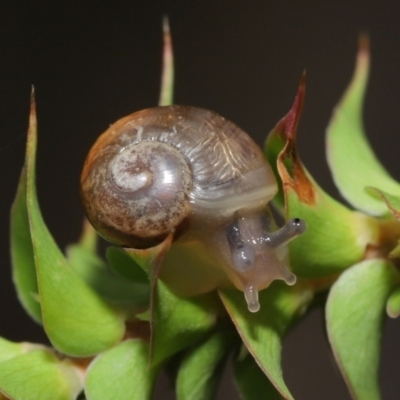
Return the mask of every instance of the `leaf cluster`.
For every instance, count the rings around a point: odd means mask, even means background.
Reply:
[[[177,292],[173,283],[181,277],[162,274],[179,257],[190,266],[210,264],[202,249],[173,247],[171,236],[154,248],[143,250],[108,248],[105,261],[97,253],[97,234],[89,224],[85,223],[81,238],[63,253],[56,244],[41,215],[35,184],[35,164],[37,141],[35,102],[32,96],[26,158],[12,212],[11,247],[14,283],[21,303],[29,315],[44,328],[53,347],[24,343],[16,343],[0,338],[0,398],[22,400],[42,399],[141,400],[151,398],[158,374],[163,368],[167,370],[180,400],[214,399],[225,363],[232,359],[236,387],[242,399],[294,399],[284,380],[281,365],[281,351],[283,340],[291,326],[303,316],[320,293],[325,299],[326,327],[333,354],[354,399],[379,399],[378,373],[380,340],[385,312],[392,317],[400,315],[400,275],[397,268],[399,254],[400,184],[389,176],[368,145],[362,122],[362,107],[369,70],[369,51],[366,39],[362,38],[353,79],[333,114],[327,133],[327,156],[336,185],[352,207],[339,203],[326,194],[302,164],[296,146],[296,132],[304,100],[305,82],[303,77],[291,111],[273,128],[266,141],[265,154],[276,174],[281,189],[273,202],[286,218],[300,217],[307,222],[308,231],[289,245],[290,267],[300,279],[291,287],[277,281],[260,293],[261,310],[257,313],[249,313],[241,292],[235,289],[217,287],[214,282],[207,282],[207,268],[197,284],[208,289],[187,297]],[[164,69],[160,105],[172,104],[173,70],[172,47],[168,27],[165,23]]]

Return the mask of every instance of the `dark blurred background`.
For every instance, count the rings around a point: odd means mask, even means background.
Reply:
[[[46,222],[62,248],[76,239],[81,231],[82,213],[78,193],[80,169],[86,154],[96,137],[117,119],[139,109],[156,105],[159,91],[162,47],[161,21],[164,14],[170,17],[176,64],[175,102],[212,109],[238,124],[261,145],[270,129],[290,109],[302,71],[307,69],[307,93],[305,107],[299,130],[299,149],[304,162],[319,183],[334,197],[340,198],[331,180],[324,153],[324,133],[332,111],[352,75],[359,33],[366,32],[371,36],[372,68],[365,109],[365,121],[370,140],[377,154],[393,176],[400,180],[399,162],[400,34],[400,3],[396,1],[200,1],[142,1],[120,2],[85,0],[74,1],[1,1],[0,6],[0,214],[0,335],[13,340],[45,341],[41,328],[28,319],[18,302],[11,281],[9,250],[9,214],[23,161],[31,84],[36,88],[39,125],[39,141],[37,175],[39,199]],[[316,310],[287,337],[283,351],[284,375],[296,400],[333,400],[350,398],[336,369],[325,338],[322,311]],[[398,399],[400,364],[400,321],[386,320],[385,325],[380,378],[384,399]],[[236,399],[228,377],[219,399]],[[159,387],[155,398],[166,399],[174,396]]]

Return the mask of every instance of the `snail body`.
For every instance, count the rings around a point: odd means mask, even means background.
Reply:
[[[275,279],[282,279],[291,285],[297,280],[284,264],[286,242],[303,232],[305,228],[304,221],[291,220],[281,229],[271,233],[272,221],[266,210],[267,204],[277,193],[277,184],[271,168],[264,158],[260,150],[247,134],[231,122],[208,110],[183,106],[169,106],[142,110],[120,120],[101,135],[88,154],[81,177],[81,194],[88,219],[102,236],[113,243],[132,248],[149,248],[159,243],[172,233],[179,242],[201,241],[220,262],[225,272],[234,285],[244,292],[250,311],[258,311],[258,291],[266,287]]]

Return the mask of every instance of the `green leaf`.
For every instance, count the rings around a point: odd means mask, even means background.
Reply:
[[[371,185],[396,196],[400,196],[400,184],[393,179],[383,167],[370,147],[365,134],[362,118],[362,111],[369,71],[370,58],[368,40],[362,37],[360,44],[355,71],[352,80],[343,97],[333,113],[327,132],[327,154],[330,167],[335,182],[342,195],[356,208],[373,215],[384,215],[388,213],[384,203],[379,199],[367,193],[364,188]]]
[[[170,247],[173,237],[171,233],[165,240],[156,246],[146,249],[142,249],[124,248],[124,250],[134,262],[137,265],[145,272],[151,285],[154,285],[155,281],[157,280],[160,268],[163,260]],[[128,276],[126,271],[126,267],[122,268],[117,269],[121,275]],[[115,253],[111,250],[112,253],[107,255],[115,258]],[[113,261],[113,265],[114,264],[117,260]],[[112,260],[110,257],[110,262]]]
[[[85,393],[88,400],[142,400],[151,399],[158,372],[158,368],[149,368],[149,347],[144,341],[137,339],[130,339],[119,344],[113,348],[96,357],[89,367],[87,373],[85,381]]]
[[[172,234],[164,242],[152,248],[143,250],[133,249],[124,249],[148,275],[152,287],[150,315],[151,331],[151,339],[150,348],[152,365],[158,365],[174,354],[198,342],[212,329],[216,322],[217,313],[221,310],[219,302],[215,292],[186,298],[180,296],[158,277],[164,257],[171,245]]]
[[[399,286],[391,293],[387,302],[386,307],[386,311],[389,317],[393,318],[397,318],[400,314],[400,286]]]
[[[149,285],[149,280],[146,274],[143,270],[124,249],[116,247],[108,247],[106,253],[106,257],[109,264],[113,271],[119,276],[136,283],[145,285]]]
[[[37,322],[40,323],[42,319],[41,308],[38,297],[38,286],[34,261],[34,257],[27,205],[27,165],[25,165],[22,171],[15,200],[14,201],[11,212],[11,252],[13,279],[19,300],[27,313]],[[26,151],[26,160],[35,150],[36,142],[29,140]],[[36,124],[34,104],[32,100],[30,120],[30,126],[33,128]],[[30,180],[35,181],[35,170],[31,170]]]
[[[379,228],[376,220],[357,212],[352,212],[331,198],[308,176],[314,191],[314,203],[304,202],[293,188],[287,187],[287,218],[303,218],[307,224],[307,231],[289,244],[291,269],[296,274],[303,277],[315,278],[335,274],[340,272],[362,259],[368,246],[377,243],[379,239]]]
[[[173,95],[174,73],[174,64],[172,43],[169,24],[168,18],[164,16],[163,25],[163,37],[164,41],[163,60],[163,68],[162,75],[161,88],[159,102],[159,106],[165,106],[173,104]]]
[[[233,332],[217,332],[209,337],[209,338],[197,347],[188,351],[183,360],[178,373],[177,382],[177,398],[180,400],[210,400],[215,397],[222,374],[226,359],[234,343],[236,336]]]
[[[44,350],[36,350],[10,359],[6,361],[0,362],[0,391],[10,398],[18,400],[75,400],[82,388],[81,381],[76,369],[71,364],[67,359],[61,361],[51,352]]]
[[[233,364],[235,384],[243,400],[281,400],[282,397],[269,380],[257,364],[252,356],[246,350],[246,354],[242,355],[235,359]]]
[[[142,309],[148,307],[150,295],[150,287],[147,279],[147,283],[134,283],[122,277],[116,275],[110,270],[105,262],[97,255],[78,245],[72,245],[67,248],[68,260],[88,286],[95,290],[99,295],[113,303],[122,307],[138,307]]]
[[[215,325],[217,316],[216,314],[219,309],[218,300],[216,297],[215,292],[190,298],[182,298],[178,296],[165,284],[159,279],[157,285],[154,302],[154,307],[152,323],[152,361],[153,365],[157,365],[176,353],[198,342],[206,336]]]
[[[281,365],[281,349],[284,335],[293,320],[303,312],[312,299],[312,291],[299,283],[291,287],[282,282],[275,281],[270,287],[260,292],[260,298],[261,309],[256,313],[250,313],[243,298],[243,294],[236,290],[230,290],[224,289],[219,291],[222,300],[236,327],[244,343],[262,370],[285,399],[293,399],[283,379]]]
[[[49,232],[43,220],[37,199],[35,183],[35,163],[37,135],[36,119],[34,97],[32,101],[25,166],[23,172],[21,181],[25,182],[27,215],[29,219],[29,227],[38,282],[39,293],[44,327],[51,342],[60,351],[68,355],[85,356],[96,354],[120,341],[124,333],[124,323],[121,315],[83,282],[75,270],[70,266]]]
[[[305,233],[289,243],[289,251],[290,265],[293,272],[301,277],[316,278],[336,274],[362,259],[368,245],[377,244],[380,236],[378,222],[374,219],[357,212],[351,211],[333,199],[320,188],[302,164],[297,151],[296,138],[296,133],[303,105],[305,92],[304,76],[291,110],[278,124],[267,141],[267,153],[270,163],[276,165],[283,184],[283,189],[285,197],[286,218],[301,218],[307,223],[307,229]],[[276,146],[285,144],[275,159],[279,150]],[[275,146],[272,151],[268,151],[271,144]]]
[[[78,243],[68,246],[66,251],[68,260],[70,264],[78,273],[85,282],[89,286],[101,296],[109,301],[126,314],[127,318],[148,307],[149,303],[150,290],[148,278],[142,269],[136,264],[123,249],[116,248],[112,251],[107,250],[107,254],[112,253],[111,259],[117,266],[121,265],[124,267],[135,270],[140,279],[130,282],[128,278],[115,273],[110,268],[97,253],[97,233],[89,222],[85,218],[83,233]]]
[[[8,340],[4,338],[0,337],[0,362],[6,361],[10,359],[29,352],[40,349],[42,350],[47,348],[44,345],[27,342],[16,343]]]
[[[0,362],[2,362],[14,357],[15,357],[24,353],[24,344],[22,343],[15,343],[7,340],[1,337],[0,338]]]
[[[355,399],[381,399],[378,383],[378,372],[380,347],[386,302],[395,285],[399,282],[399,276],[393,265],[388,261],[381,259],[372,259],[358,263],[343,273],[332,287],[328,299],[326,307],[326,315],[328,336],[337,362],[352,394]]]

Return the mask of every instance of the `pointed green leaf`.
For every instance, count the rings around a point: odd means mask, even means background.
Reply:
[[[400,286],[399,286],[391,293],[387,302],[386,307],[386,311],[389,317],[393,318],[397,318],[400,314]]]
[[[238,331],[244,343],[263,371],[285,399],[293,399],[283,379],[281,364],[281,352],[283,337],[289,326],[297,316],[303,312],[312,299],[312,291],[299,283],[291,287],[280,281],[275,281],[270,287],[260,292],[259,296],[261,307],[257,313],[249,313],[242,293],[236,290],[220,290],[220,296]]]
[[[379,188],[398,197],[400,196],[400,184],[393,179],[384,168],[374,154],[366,138],[362,118],[362,111],[369,71],[370,58],[367,38],[361,38],[356,66],[353,78],[343,97],[334,112],[327,131],[327,154],[330,167],[336,185],[348,202],[358,209],[373,215],[387,215],[387,209],[382,201],[366,192],[364,187],[371,186]]]
[[[131,339],[121,343],[109,350],[96,357],[89,367],[87,373],[85,381],[85,392],[87,400],[151,400],[156,379],[158,372],[158,368],[149,368],[149,347],[144,341],[137,339]]]
[[[328,299],[326,307],[326,315],[328,336],[337,362],[350,391],[355,399],[380,399],[378,379],[379,355],[386,301],[394,287],[399,281],[399,275],[391,263],[382,259],[372,259],[358,263],[343,273],[332,287]]]
[[[149,283],[134,283],[122,277],[116,275],[110,270],[105,262],[97,255],[78,245],[72,245],[67,248],[67,254],[69,262],[75,269],[88,286],[98,293],[102,297],[122,307],[136,307],[145,308],[149,305],[150,291]]]
[[[252,356],[247,351],[246,354],[234,360],[233,366],[234,372],[234,378],[235,384],[243,400],[281,400],[282,397],[269,380],[257,364]]]
[[[26,176],[26,200],[32,244],[34,255],[44,327],[51,342],[57,349],[66,354],[81,356],[96,354],[118,342],[124,334],[124,324],[121,315],[85,284],[74,269],[70,266],[49,232],[43,220],[37,199],[35,183],[35,163],[37,134],[35,108],[34,100],[32,102],[26,160],[24,169]]]
[[[163,60],[163,68],[162,75],[161,88],[159,102],[159,106],[165,106],[173,104],[173,95],[174,73],[174,64],[172,42],[168,18],[164,16],[163,25],[163,37],[164,41]]]
[[[301,218],[307,223],[307,229],[305,233],[289,244],[290,267],[297,276],[317,278],[334,274],[339,272],[362,259],[368,245],[377,243],[379,239],[379,225],[376,220],[360,213],[351,211],[333,199],[320,188],[302,164],[297,151],[296,140],[296,132],[302,109],[305,92],[305,82],[303,76],[294,104],[289,112],[272,132],[267,141],[267,155],[271,164],[276,164],[279,175],[282,181],[285,198],[286,218]],[[277,156],[279,147],[284,145]],[[268,149],[272,143],[273,150]]]
[[[217,316],[216,313],[219,310],[218,303],[215,293],[206,294],[189,298],[182,298],[173,293],[169,287],[160,280],[158,280],[154,303],[154,311],[152,323],[152,363],[156,365],[178,352],[198,342],[206,336],[215,325]]]
[[[124,249],[148,275],[152,287],[150,316],[151,328],[151,341],[150,345],[152,365],[158,365],[174,354],[200,341],[215,325],[217,314],[220,310],[220,303],[214,293],[186,298],[180,296],[158,277],[164,257],[171,245],[172,234],[164,242],[157,246],[146,250]]]
[[[124,248],[124,250],[134,262],[137,265],[145,272],[151,285],[154,284],[154,278],[158,278],[159,270],[164,259],[165,255],[168,251],[170,247],[172,241],[173,235],[169,235],[165,240],[156,246],[146,249],[142,249]],[[118,269],[121,275],[127,276],[126,267]],[[114,258],[117,256],[111,249],[111,254],[107,255]]]
[[[113,271],[118,275],[126,279],[139,284],[149,285],[149,279],[144,271],[133,259],[124,249],[116,247],[107,247],[106,257],[108,262]]]
[[[35,350],[0,363],[0,391],[10,398],[18,400],[75,400],[77,396],[82,389],[81,380],[76,369],[72,366],[68,360],[61,361],[51,352],[44,350]]]
[[[16,196],[11,211],[11,251],[13,279],[19,300],[28,314],[37,322],[41,322],[42,318],[40,305],[38,297],[38,288],[32,243],[27,205],[27,166],[24,166],[21,175]],[[31,147],[37,145],[29,140],[26,152],[26,156],[36,150]],[[34,116],[34,110],[31,110],[31,117],[30,126],[34,125],[37,120],[33,120]],[[30,171],[32,175],[30,179],[34,180],[34,171]],[[32,101],[32,108],[34,104]]]
[[[178,374],[176,386],[177,396],[178,400],[210,400],[215,397],[229,351],[235,342],[236,336],[233,332],[217,332],[211,336],[204,342],[187,353],[183,359]]]
[[[80,276],[86,283],[90,287],[103,298],[111,303],[124,314],[126,319],[132,319],[133,316],[147,308],[149,304],[150,291],[148,278],[142,269],[120,248],[113,248],[118,255],[115,261],[118,266],[121,264],[124,266],[128,264],[135,269],[142,279],[138,282],[134,280],[130,283],[129,279],[116,273],[97,253],[98,234],[97,233],[87,219],[85,219],[82,235],[78,243],[68,246],[66,251],[69,264],[77,271]],[[107,249],[107,256],[109,252]]]

